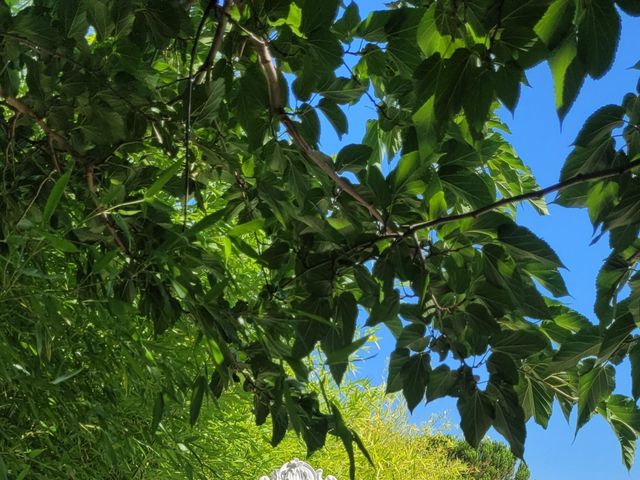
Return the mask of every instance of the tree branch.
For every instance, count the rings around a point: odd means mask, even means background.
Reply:
[[[184,142],[185,152],[185,167],[184,171],[185,181],[184,188],[185,192],[184,196],[183,217],[183,230],[186,229],[187,218],[188,214],[188,204],[190,193],[189,177],[190,169],[190,148],[191,120],[192,100],[194,80],[194,72],[193,72],[197,48],[204,26],[211,10],[217,3],[217,0],[210,0],[207,4],[197,28],[192,47],[190,57],[186,97],[184,100],[186,115]]]
[[[511,197],[503,198],[493,203],[475,210],[463,213],[445,216],[431,220],[414,224],[409,226],[400,234],[391,234],[389,237],[407,236],[412,235],[419,230],[436,227],[445,224],[470,218],[476,218],[490,212],[495,210],[499,207],[527,200],[542,198],[551,193],[558,192],[572,186],[596,180],[600,180],[621,175],[632,170],[637,167],[640,167],[640,160],[636,160],[624,166],[612,168],[585,174],[580,174],[542,189],[529,192]]]
[[[49,127],[45,120],[38,115],[33,110],[20,100],[18,98],[8,95],[0,85],[0,97],[4,98],[7,105],[8,105],[15,111],[35,121],[49,138],[51,142],[57,145],[60,149],[65,151],[78,159],[84,160],[84,157],[76,150],[72,146],[63,136],[59,134]]]
[[[214,61],[217,54],[221,48],[225,30],[227,25],[227,19],[234,0],[224,0],[221,10],[217,11],[218,17],[218,23],[210,49],[205,60],[196,73],[196,80],[201,74],[208,73]],[[211,2],[211,4],[216,2]]]
[[[308,159],[312,161],[318,168],[336,183],[337,186],[368,210],[371,216],[387,229],[386,223],[379,210],[360,195],[357,191],[347,180],[339,176],[321,153],[312,148],[299,132],[296,126],[284,109],[279,78],[271,52],[267,41],[256,34],[239,25],[242,30],[246,33],[255,50],[266,79],[269,93],[271,112],[281,121],[292,141]]]
[[[11,108],[18,113],[34,120],[49,138],[50,142],[73,157],[77,161],[86,165],[87,161],[86,157],[81,154],[68,142],[66,138],[49,127],[45,120],[19,99],[7,94],[0,85],[0,95]],[[86,175],[87,185],[96,207],[115,242],[126,254],[128,250],[120,238],[118,232],[112,224],[95,196],[95,189],[93,175],[93,166],[87,165],[86,170]],[[55,167],[57,167],[57,163],[54,156],[53,162]]]

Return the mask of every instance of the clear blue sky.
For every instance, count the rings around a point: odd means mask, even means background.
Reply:
[[[628,69],[640,59],[637,34],[640,29],[640,19],[627,18],[623,19],[623,31],[615,65],[605,77],[597,81],[587,80],[576,103],[561,127],[555,112],[552,80],[546,63],[526,73],[532,88],[523,88],[521,99],[514,116],[505,111],[502,116],[513,132],[510,140],[522,158],[533,170],[540,185],[545,186],[557,182],[561,167],[570,150],[570,146],[585,119],[599,107],[611,103],[619,103],[626,92],[635,91],[639,76],[638,71]],[[640,460],[629,474],[622,463],[618,441],[603,419],[596,417],[583,428],[574,439],[575,422],[568,425],[557,404],[547,431],[532,422],[528,424],[525,458],[532,472],[532,480],[623,480],[640,478]],[[543,238],[554,248],[568,268],[563,274],[572,297],[567,300],[570,305],[594,321],[593,306],[595,295],[595,278],[602,261],[608,254],[607,238],[602,238],[598,244],[590,246],[592,227],[586,211],[551,206],[549,217],[540,217],[529,208],[520,208],[518,222],[527,226]],[[347,113],[350,120],[350,132],[340,143],[329,125],[323,123],[322,146],[327,153],[335,153],[344,145],[360,141],[364,132],[365,120],[376,115],[371,106],[364,100],[361,105],[351,108]],[[387,358],[393,347],[391,334],[382,329],[381,351],[377,356],[359,365],[359,375],[370,377],[374,383],[382,382]],[[418,407],[412,416],[416,421],[427,420],[432,414],[447,411],[447,417],[453,424],[459,420],[453,400],[442,400],[430,405]],[[628,394],[630,390],[629,366],[621,365],[617,376],[618,392]],[[359,4],[362,16],[374,9],[383,7],[382,0],[359,0]],[[491,432],[492,438],[500,438],[495,432]]]

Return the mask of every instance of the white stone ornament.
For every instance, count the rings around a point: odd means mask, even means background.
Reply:
[[[322,477],[322,469],[315,470],[308,464],[296,458],[284,465],[280,469],[273,472],[270,477],[266,476],[261,477],[260,480],[338,480],[333,476]]]

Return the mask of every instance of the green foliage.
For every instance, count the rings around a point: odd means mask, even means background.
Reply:
[[[529,169],[505,140],[495,109],[501,104],[514,110],[528,68],[547,60],[556,83],[556,108],[563,119],[587,76],[601,78],[613,63],[621,26],[619,10],[638,15],[636,0],[400,1],[361,20],[356,4],[294,0],[211,3],[173,0],[0,1],[0,146],[3,154],[0,194],[0,315],[3,442],[36,438],[17,455],[45,459],[47,442],[63,444],[65,455],[96,456],[115,477],[135,463],[134,450],[149,451],[166,417],[183,406],[192,425],[201,420],[204,405],[238,383],[254,398],[254,414],[259,423],[272,419],[272,444],[280,443],[290,428],[303,438],[310,454],[326,445],[327,437],[338,436],[349,454],[364,448],[348,418],[310,387],[310,373],[320,365],[307,357],[319,345],[335,381],[341,382],[350,358],[366,340],[354,337],[359,311],[368,314],[368,325],[384,324],[399,341],[390,363],[389,391],[403,391],[409,407],[444,396],[457,397],[466,439],[476,446],[491,426],[507,438],[515,455],[522,456],[529,417],[546,426],[555,398],[566,416],[577,405],[579,428],[596,413],[606,417],[622,444],[624,462],[630,466],[639,428],[635,400],[612,395],[617,363],[630,356],[635,399],[638,393],[638,356],[640,228],[640,102],[636,91],[592,114],[580,132],[557,185],[540,191]],[[597,278],[596,327],[554,299],[568,294],[560,273],[563,263],[541,238],[515,223],[515,203],[525,200],[544,215],[544,195],[557,191],[562,206],[587,208],[598,237],[608,232],[611,252]],[[345,146],[334,159],[318,151],[321,112],[340,135],[349,130],[345,106],[372,101],[378,116],[369,120],[361,144]],[[144,423],[107,423],[126,402],[143,402],[150,412]],[[196,331],[202,348],[187,365],[180,365],[191,345],[179,333]],[[133,377],[152,376],[154,385],[126,387]],[[396,158],[388,175],[383,175],[382,163]]]

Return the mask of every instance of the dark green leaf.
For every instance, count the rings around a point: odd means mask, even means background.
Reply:
[[[546,264],[558,268],[564,268],[564,266],[555,252],[550,248],[548,244],[538,237],[534,235],[531,231],[524,227],[513,224],[504,224],[498,230],[498,240],[507,246],[507,250],[516,261],[524,263],[533,261],[537,263]]]
[[[611,426],[619,440],[621,445],[623,461],[628,470],[632,468],[634,462],[637,438],[640,436],[640,410],[634,401],[621,395],[612,395],[607,401],[601,412],[605,417]]]
[[[458,410],[461,417],[461,426],[466,440],[473,448],[477,447],[493,423],[495,414],[493,407],[490,400],[484,392],[476,390],[472,393],[461,396],[457,403]]]
[[[616,0],[617,5],[626,13],[633,16],[640,16],[640,3],[636,0]]]
[[[584,5],[584,9],[577,27],[577,52],[588,74],[595,78],[600,78],[609,70],[612,64],[619,40],[621,25],[620,18],[611,0],[591,0]]]
[[[587,119],[574,142],[574,145],[578,146],[587,147],[599,142],[609,137],[614,129],[622,126],[624,113],[624,108],[617,105],[607,105],[599,109]]]
[[[522,459],[524,454],[524,445],[526,437],[525,416],[517,395],[512,385],[501,384],[497,386],[491,383],[487,392],[493,397],[495,417],[493,421],[493,426],[509,443],[512,453],[518,458]]]
[[[615,373],[613,367],[606,365],[595,365],[593,360],[586,365],[587,370],[580,374],[578,390],[578,409],[577,426],[576,430],[579,430],[589,419],[599,403],[607,398],[613,392]]]
[[[381,323],[390,322],[397,318],[400,306],[399,299],[399,295],[397,291],[393,290],[391,292],[386,294],[383,301],[374,305],[371,310],[369,318],[367,322],[367,326],[374,326]]]
[[[410,351],[406,348],[398,348],[391,353],[389,364],[389,371],[386,386],[386,393],[393,393],[401,390],[403,386],[403,382],[401,373],[410,356]]]
[[[572,0],[559,0],[552,3],[543,17],[538,23],[535,28],[535,32],[546,45],[551,50],[555,49],[566,37],[570,32],[575,10],[575,2]]]
[[[401,370],[402,384],[402,391],[407,403],[408,408],[412,412],[419,403],[425,398],[426,388],[428,381],[431,368],[430,357],[428,353],[419,353],[409,358],[404,364]]]
[[[516,358],[523,358],[539,352],[543,350],[547,347],[547,342],[543,335],[536,331],[513,330],[515,331],[505,331],[491,340],[491,347],[494,352],[500,352]]]
[[[340,107],[334,102],[323,97],[318,104],[318,108],[322,111],[334,128],[339,137],[342,138],[342,135],[348,133],[348,121],[346,116]]]
[[[48,225],[61,199],[72,172],[72,168],[68,168],[65,172],[55,183],[48,197],[43,210],[43,224]]]
[[[518,369],[512,357],[503,353],[498,352],[494,352],[489,358],[487,362],[487,369],[491,375],[500,378],[500,380],[511,385],[516,385],[519,380]]]
[[[553,391],[544,382],[536,376],[524,376],[522,381],[516,387],[526,419],[533,417],[537,423],[546,429],[551,416],[554,396]]]
[[[640,397],[640,344],[636,344],[629,352],[629,358],[631,366],[632,395],[636,402]]]
[[[598,362],[606,362],[611,356],[614,356],[630,337],[631,333],[636,327],[636,326],[632,313],[624,312],[619,315],[606,330],[598,355]]]
[[[448,396],[452,396],[456,393],[456,386],[458,382],[458,375],[454,372],[446,365],[441,365],[430,372],[426,390],[426,398],[428,403],[438,398]]]
[[[190,404],[190,422],[191,426],[195,425],[200,413],[204,397],[204,394],[207,387],[207,383],[206,379],[203,375],[199,375],[196,379],[193,387]]]
[[[159,392],[154,402],[153,411],[153,415],[151,425],[151,432],[154,433],[156,432],[163,415],[164,411],[164,396],[163,392]]]
[[[605,262],[598,274],[596,282],[596,298],[595,311],[602,324],[607,324],[612,318],[614,311],[613,304],[617,293],[623,281],[628,275],[630,266],[627,262],[620,254],[613,253]]]
[[[576,99],[577,95],[581,88],[587,73],[584,67],[578,57],[577,47],[574,39],[568,37],[556,51],[549,61],[555,88],[555,105],[560,119],[563,120]]]
[[[559,351],[555,354],[549,367],[551,371],[564,371],[575,367],[578,363],[582,359],[597,355],[601,347],[602,338],[598,332],[592,328],[587,328],[575,334],[560,347]]]

